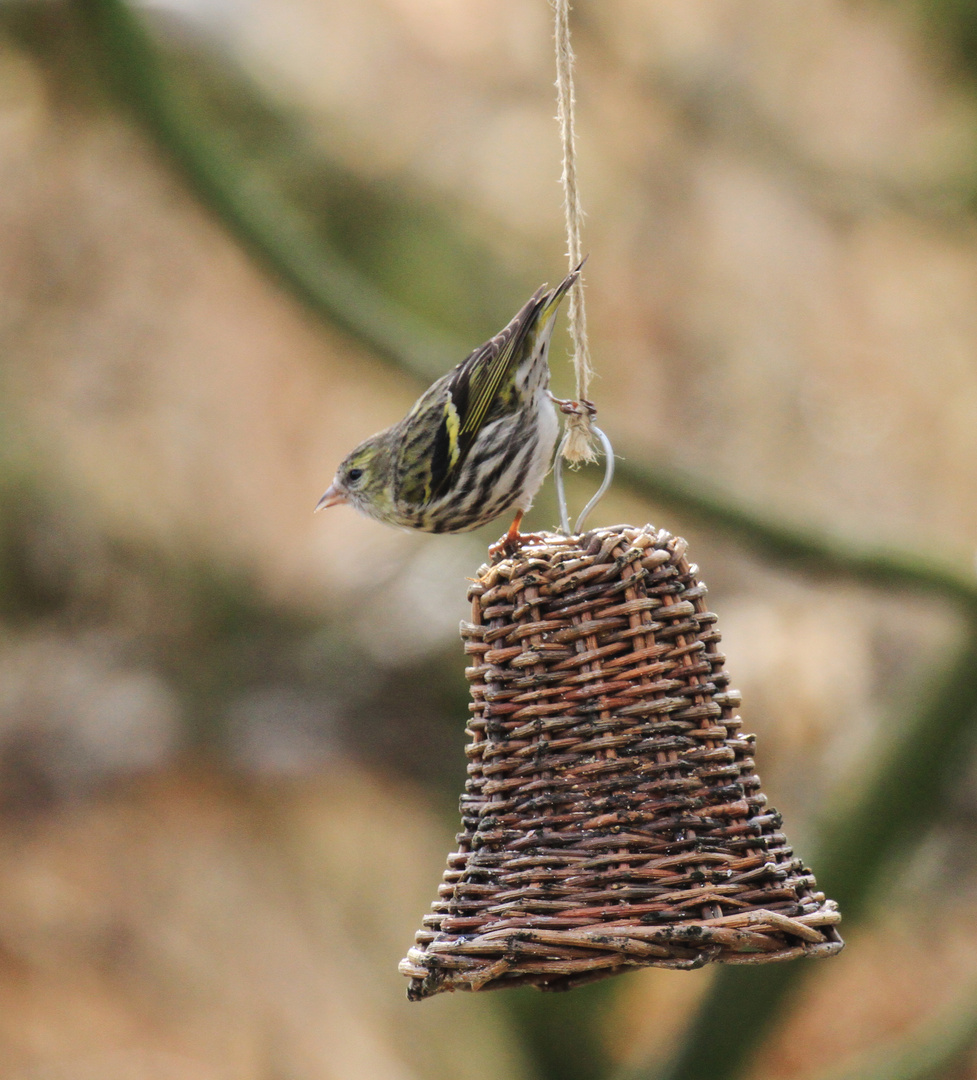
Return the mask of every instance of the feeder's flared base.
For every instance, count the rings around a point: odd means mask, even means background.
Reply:
[[[486,990],[530,984],[541,990],[563,991],[640,966],[655,966],[691,971],[711,962],[749,964],[833,955],[844,947],[836,928],[841,916],[833,902],[816,893],[811,899],[821,904],[814,912],[794,919],[763,910],[700,922],[685,922],[670,928],[608,922],[572,930],[500,929],[474,937],[451,939],[432,930],[421,931],[399,970],[411,979],[407,997],[414,1002],[441,992],[459,990]]]

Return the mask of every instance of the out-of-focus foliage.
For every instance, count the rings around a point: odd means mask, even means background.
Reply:
[[[626,449],[625,478],[604,512],[687,530],[712,591],[750,727],[760,728],[760,771],[797,847],[847,908],[849,951],[831,964],[691,975],[651,971],[557,998],[520,994],[406,1006],[394,969],[436,884],[454,817],[434,818],[462,783],[463,662],[453,631],[484,539],[402,537],[340,515],[312,523],[309,510],[342,450],[407,407],[417,385],[374,362],[370,352],[415,372],[443,364],[444,331],[474,344],[496,328],[557,260],[561,243],[546,4],[409,0],[206,8],[211,24],[137,18],[109,0],[5,6],[0,58],[0,285],[2,476],[0,499],[0,844],[2,1047],[13,1076],[532,1076],[572,1080],[615,1075],[807,1077],[897,1039],[900,1076],[952,1076],[972,1039],[968,1017],[914,1055],[913,1030],[973,982],[975,882],[970,730],[977,662],[966,642],[974,599],[975,231],[970,216],[977,111],[969,88],[933,68],[904,9],[824,1],[797,12],[775,4],[582,2],[577,12],[581,136],[602,423]],[[213,221],[222,221],[273,276],[257,273]],[[275,288],[282,282],[327,320],[319,327]],[[815,583],[784,579],[778,565],[800,566]]]
[[[950,57],[955,60],[970,77],[977,75],[977,12],[970,0],[917,0],[907,8],[917,11],[922,17],[924,23]]]

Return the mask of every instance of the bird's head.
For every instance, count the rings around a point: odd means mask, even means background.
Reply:
[[[315,506],[316,511],[333,506],[347,503],[363,513],[380,520],[386,520],[393,507],[392,487],[393,473],[392,448],[384,432],[365,441],[353,450],[339,465],[333,481]]]

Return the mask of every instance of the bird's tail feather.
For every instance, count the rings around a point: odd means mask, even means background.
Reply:
[[[566,276],[559,286],[543,295],[538,317],[538,323],[542,328],[554,317],[563,298],[579,276],[587,257],[586,255],[582,261]]]

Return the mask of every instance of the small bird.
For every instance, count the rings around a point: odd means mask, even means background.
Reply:
[[[435,533],[454,533],[472,530],[515,508],[515,519],[503,542],[511,545],[519,540],[519,526],[552,463],[559,424],[549,385],[548,351],[559,304],[580,273],[582,262],[554,290],[542,285],[505,328],[432,385],[399,422],[359,444],[340,464],[334,479],[317,504],[316,510],[345,503],[380,522]]]

